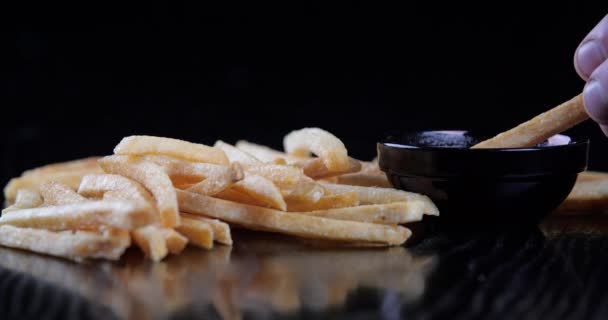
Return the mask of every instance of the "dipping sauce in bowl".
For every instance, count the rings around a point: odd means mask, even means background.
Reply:
[[[556,135],[544,142],[531,148],[471,149],[469,148],[485,138],[466,131],[423,131],[390,136],[377,144],[380,169],[386,173],[389,180],[395,188],[428,195],[440,209],[440,220],[451,224],[471,226],[510,226],[536,224],[563,201],[572,189],[578,173],[586,169],[588,154],[588,141],[579,141],[565,135]]]

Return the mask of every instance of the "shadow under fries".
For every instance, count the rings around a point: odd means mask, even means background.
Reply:
[[[62,288],[99,306],[108,307],[120,318],[135,319],[190,318],[194,317],[231,319],[254,318],[289,314],[295,312],[323,312],[341,309],[358,290],[373,290],[398,297],[400,303],[415,302],[425,291],[425,278],[434,267],[436,260],[433,255],[412,255],[405,247],[357,249],[306,244],[289,237],[235,229],[235,247],[218,245],[211,251],[190,248],[159,263],[149,262],[138,250],[129,250],[118,263],[98,261],[80,264],[12,249],[0,248],[0,266],[26,273]]]

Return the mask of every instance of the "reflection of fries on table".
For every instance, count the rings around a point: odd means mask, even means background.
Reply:
[[[151,260],[160,261],[170,254],[179,255],[188,243],[207,250],[214,250],[213,242],[231,246],[232,240],[229,224],[251,229],[279,233],[331,243],[337,242],[354,246],[390,246],[403,244],[412,233],[400,224],[422,220],[423,214],[438,215],[438,210],[428,197],[388,188],[386,178],[375,162],[361,162],[350,157],[344,144],[331,133],[315,127],[292,131],[283,140],[286,153],[243,141],[234,146],[220,140],[210,146],[169,138],[146,136],[127,136],[114,148],[114,155],[98,158],[90,158],[49,165],[24,172],[20,177],[12,179],[4,190],[7,205],[0,220],[0,244],[77,260],[89,257],[117,259],[129,245],[136,244]],[[48,237],[57,241],[36,242]]]

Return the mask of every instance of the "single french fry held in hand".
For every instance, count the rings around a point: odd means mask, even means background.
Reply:
[[[261,164],[262,162],[254,156],[248,153],[222,141],[218,140],[214,145],[214,147],[224,151],[230,162],[238,162],[246,166],[251,165]]]
[[[198,144],[176,139],[162,137],[146,136],[130,136],[122,139],[120,143],[114,148],[114,153],[118,155],[140,155],[149,154],[164,155],[189,161],[210,163],[224,165],[228,165],[228,159],[222,150],[201,144]]]
[[[358,173],[351,173],[353,174],[348,174],[337,176],[336,183],[341,184],[362,186],[371,187],[375,187],[392,188],[392,186],[385,175]]]
[[[325,183],[320,183],[329,191],[333,193],[353,192],[357,192],[360,204],[383,204],[397,202],[420,201],[424,203],[424,214],[439,216],[439,211],[435,204],[425,195],[389,188],[367,187]]]
[[[53,181],[45,183],[40,186],[40,193],[44,199],[44,203],[48,205],[65,205],[83,202],[89,200],[84,197],[71,188],[66,185]]]
[[[132,231],[132,236],[134,241],[140,249],[144,252],[147,257],[156,262],[162,260],[169,252],[164,232],[162,227],[154,225],[147,225],[149,226],[142,227]]]
[[[297,130],[291,132],[285,136],[283,141],[285,151],[289,154],[293,154],[299,156],[307,155],[311,152],[319,157],[330,172],[338,172],[348,170],[352,165],[348,156],[347,150],[342,142],[332,134],[319,128],[306,128]]]
[[[338,194],[330,195],[326,195],[322,197],[316,202],[312,203],[307,201],[293,201],[295,200],[286,201],[287,205],[287,211],[293,212],[304,211],[309,211],[330,209],[359,206],[358,196],[356,192],[346,192]]]
[[[2,213],[14,210],[25,209],[30,208],[34,208],[42,205],[43,201],[42,197],[39,192],[31,189],[19,189],[17,192],[14,204],[2,210]]]
[[[515,148],[532,147],[546,140],[551,137],[572,127],[589,118],[584,106],[582,93],[575,97],[550,110],[543,113],[521,124],[514,128],[499,134],[493,138],[480,142],[471,148]]]
[[[103,226],[110,226],[121,229],[130,229],[149,224],[157,220],[157,219],[148,207],[135,202],[127,201],[108,201],[100,200],[98,201],[90,201],[66,205],[41,207],[16,210],[4,213],[0,218],[0,225],[11,225],[19,227],[46,229],[60,231],[71,229],[97,229]]]
[[[352,158],[348,158],[346,167],[345,165],[340,169],[333,170],[328,168],[322,158],[310,158],[312,159],[301,160],[293,163],[293,165],[302,168],[305,175],[314,179],[320,179],[345,174],[352,173],[360,171],[361,167],[361,163],[357,160]]]
[[[138,182],[123,176],[114,174],[97,174],[84,176],[78,189],[78,193],[86,197],[93,198],[101,198],[120,199],[137,201],[148,204],[152,208],[156,209],[156,204],[153,196]],[[108,192],[112,196],[105,197]]]
[[[272,209],[242,204],[195,194],[179,190],[177,191],[180,209],[185,212],[213,217],[231,223],[252,229],[289,234],[302,237],[355,242],[369,242],[387,245],[399,245],[404,243],[412,233],[406,228],[398,226],[339,220],[280,211]]]
[[[215,176],[210,176],[204,180],[191,186],[187,188],[188,191],[193,192],[204,195],[209,195],[209,196],[217,194],[229,188],[238,182],[244,179],[244,174],[240,165],[237,161],[228,167],[224,170],[220,172]]]
[[[99,164],[106,173],[118,174],[127,177],[140,183],[152,194],[155,199],[157,208],[160,214],[160,221],[163,226],[168,227],[174,227],[179,225],[179,214],[175,190],[169,176],[165,173],[161,167],[151,162],[146,161],[136,157],[122,156],[108,156],[99,160]]]
[[[305,212],[298,212],[301,214],[341,220],[356,221],[387,224],[400,224],[418,221],[422,220],[424,209],[424,202],[416,200],[405,202],[397,202],[386,204],[364,205],[354,207],[320,210]]]
[[[107,230],[103,232],[77,231],[69,231],[55,232],[41,229],[21,228],[3,224],[0,228],[0,245],[8,247],[21,249],[79,261],[86,258],[101,258],[113,260],[118,260],[127,247],[130,245],[130,238],[127,230]]]
[[[188,219],[193,220],[207,224],[210,226],[213,232],[213,240],[219,243],[227,245],[232,245],[233,241],[231,235],[231,231],[229,225],[219,220],[199,215],[195,215],[181,212],[181,216]]]
[[[40,185],[46,182],[55,181],[66,185],[72,188],[76,189],[78,186],[82,177],[87,174],[98,173],[103,172],[97,164],[98,157],[91,157],[89,158],[81,159],[65,162],[52,164],[25,171],[20,177],[11,179],[4,189],[4,195],[7,203],[12,204],[15,200],[16,194],[19,189],[29,189],[37,191]]]
[[[201,221],[182,215],[181,220],[181,225],[175,229],[187,238],[188,238],[189,242],[197,246],[207,249],[212,249],[213,247],[214,234],[211,225],[205,222]]]

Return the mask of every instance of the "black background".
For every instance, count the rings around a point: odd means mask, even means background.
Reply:
[[[320,126],[342,138],[352,155],[365,160],[375,156],[375,143],[386,131],[437,128],[483,129],[499,132],[578,94],[585,83],[574,73],[573,53],[584,36],[608,11],[608,6],[599,2],[553,3],[548,7],[508,4],[458,6],[407,4],[394,7],[376,2],[301,6],[293,3],[278,5],[224,3],[220,5],[146,5],[129,8],[103,6],[38,8],[34,11],[2,12],[20,22],[2,33],[2,57],[0,79],[0,103],[3,112],[1,182],[23,170],[43,163],[111,153],[113,147],[124,135],[145,134],[169,136],[210,144],[217,139],[233,142],[242,138],[280,148],[283,134],[304,126]],[[576,129],[574,133],[592,139],[591,169],[608,169],[608,142],[594,124],[589,122]],[[70,27],[62,30],[48,27],[47,22],[62,22]]]

